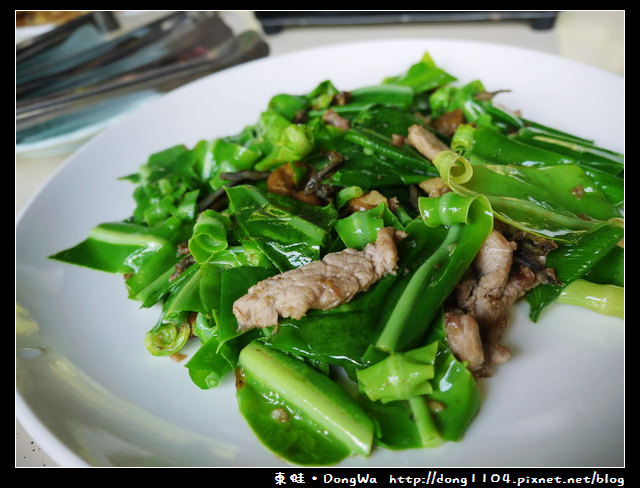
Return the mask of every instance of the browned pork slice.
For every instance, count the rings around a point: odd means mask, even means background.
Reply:
[[[449,321],[454,324],[467,323],[465,328],[445,325],[448,339],[454,352],[459,359],[469,361],[470,369],[478,376],[483,377],[492,376],[495,365],[506,362],[510,357],[510,351],[501,344],[506,329],[509,323],[513,304],[527,292],[541,283],[555,282],[553,271],[545,267],[546,254],[555,247],[552,241],[535,238],[519,231],[515,232],[499,223],[494,231],[488,236],[470,268],[455,289],[455,308],[460,310],[456,315],[449,315]],[[478,362],[476,331],[471,324],[476,321],[483,348],[483,360]]]
[[[397,243],[405,237],[404,233],[388,226],[379,230],[376,241],[367,245],[361,250],[348,248],[339,252],[329,253],[322,259],[266,279],[249,288],[246,294],[234,302],[233,312],[238,322],[239,330],[277,325],[279,318],[301,318],[311,309],[328,310],[349,301],[357,294],[367,290],[384,276],[396,272],[398,258]]]
[[[339,115],[336,111],[328,109],[323,114],[322,119],[326,124],[334,126],[344,130],[348,130],[350,128],[350,124],[349,120]]]
[[[416,124],[409,127],[408,131],[407,142],[431,162],[438,153],[449,149],[449,147],[443,142],[432,132],[420,125]]]
[[[459,311],[446,311],[444,318],[444,324],[447,340],[453,353],[459,360],[467,362],[470,369],[473,370],[480,368],[484,362],[484,352],[482,339],[480,335],[479,325],[473,316]]]
[[[458,108],[443,114],[433,120],[431,126],[439,133],[452,138],[459,126],[466,122],[466,118],[463,111]]]
[[[445,180],[439,177],[433,177],[427,179],[423,181],[418,184],[419,188],[425,192],[430,198],[436,198],[446,193],[451,191]]]

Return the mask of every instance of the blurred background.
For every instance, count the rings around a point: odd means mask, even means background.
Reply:
[[[204,12],[184,11],[16,11],[16,220],[31,199],[59,166],[81,146],[129,111],[189,81],[243,62],[315,47],[358,41],[405,38],[436,38],[488,42],[541,51],[583,63],[624,77],[625,69],[625,10],[595,10],[573,11],[211,11]],[[16,421],[16,467],[56,466],[54,462]]]

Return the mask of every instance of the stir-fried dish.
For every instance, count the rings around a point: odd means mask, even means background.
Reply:
[[[145,307],[159,307],[159,317],[144,336],[150,354],[180,358],[196,387],[210,389],[235,381],[238,410],[265,447],[288,462],[304,465],[329,465],[353,455],[368,456],[377,449],[433,448],[443,443],[460,441],[481,406],[478,384],[507,363],[512,352],[502,343],[514,302],[527,300],[531,322],[536,322],[551,304],[561,302],[584,306],[600,313],[622,317],[624,285],[623,211],[624,195],[623,155],[597,146],[594,142],[538,123],[493,103],[500,92],[490,92],[477,80],[462,84],[426,55],[402,74],[347,91],[325,80],[308,94],[275,94],[255,122],[237,134],[200,141],[192,147],[177,145],[150,156],[136,173],[122,177],[133,185],[134,208],[128,219],[98,224],[82,242],[51,257],[55,260],[122,275],[130,298]],[[186,345],[198,345],[187,355]]]

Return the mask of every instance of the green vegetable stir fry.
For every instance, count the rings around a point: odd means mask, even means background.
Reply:
[[[515,300],[527,300],[534,323],[553,302],[570,303],[622,318],[624,261],[623,236],[624,176],[623,155],[503,109],[493,102],[500,92],[488,92],[479,80],[462,85],[426,55],[402,74],[347,92],[324,80],[310,94],[275,94],[254,123],[235,135],[200,141],[191,148],[179,145],[151,155],[135,174],[122,177],[134,186],[132,215],[124,220],[96,225],[84,241],[51,257],[56,260],[124,276],[129,298],[146,307],[159,307],[159,318],[146,334],[144,343],[152,355],[177,357],[188,343],[197,346],[184,362],[192,383],[205,390],[235,380],[239,411],[265,447],[292,464],[329,466],[353,455],[368,457],[376,449],[426,448],[461,439],[480,407],[478,379],[489,377],[511,354],[500,342]]]

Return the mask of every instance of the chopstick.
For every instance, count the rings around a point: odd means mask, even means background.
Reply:
[[[120,28],[120,24],[113,11],[96,11],[84,15],[65,23],[60,26],[38,36],[23,41],[16,46],[16,63],[20,63],[33,56],[61,42],[79,27],[86,24],[93,24],[97,31],[103,33],[114,31]]]
[[[219,47],[197,58],[144,70],[131,74],[125,74],[80,93],[73,93],[55,97],[46,97],[42,100],[35,100],[16,105],[16,131],[24,130],[35,125],[74,111],[82,107],[131,92],[152,88],[160,92],[164,92],[205,75],[254,59],[268,55],[269,47],[256,31],[245,31],[232,38]]]

